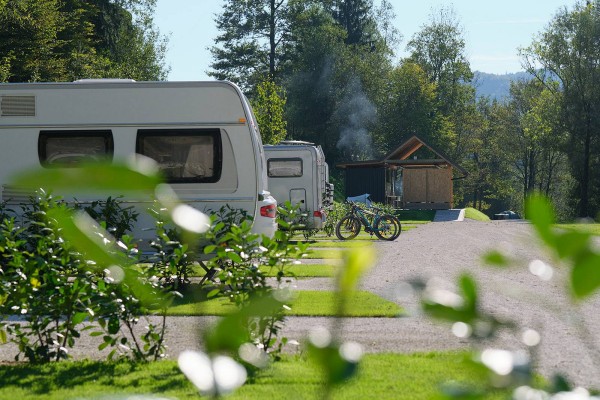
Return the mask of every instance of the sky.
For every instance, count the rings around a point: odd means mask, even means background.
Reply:
[[[428,22],[432,13],[444,6],[453,8],[460,24],[463,28],[466,45],[466,53],[473,71],[501,74],[522,71],[518,48],[530,45],[535,35],[543,31],[552,18],[561,7],[571,8],[578,0],[506,0],[500,1],[478,0],[391,0],[396,15],[395,25],[404,38],[395,50],[399,58],[406,55],[405,49],[407,41]],[[168,81],[202,80],[210,79],[206,73],[210,68],[211,54],[208,49],[212,45],[218,33],[214,21],[214,16],[222,11],[224,0],[158,0],[155,15],[155,24],[160,33],[169,37],[169,41],[166,62],[170,69]],[[378,5],[381,0],[374,0],[374,4]]]

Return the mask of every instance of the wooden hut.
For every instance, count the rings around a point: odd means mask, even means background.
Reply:
[[[411,209],[449,209],[453,207],[453,183],[455,179],[462,178],[468,175],[466,171],[442,153],[432,147],[416,136],[412,136],[382,160],[363,161],[340,164],[336,166],[345,170],[346,197],[358,196],[369,192],[373,201],[389,204],[400,208]],[[460,176],[454,177],[456,171]]]

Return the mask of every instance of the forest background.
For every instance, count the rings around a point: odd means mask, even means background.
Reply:
[[[551,198],[561,220],[569,220],[579,217],[597,218],[600,210],[600,95],[600,1],[578,1],[574,6],[559,8],[551,21],[519,54],[529,76],[512,82],[509,96],[500,100],[476,96],[473,84],[474,74],[465,55],[466,44],[459,18],[451,8],[436,9],[419,31],[405,40],[406,56],[397,58],[401,34],[394,25],[394,8],[385,0],[374,6],[372,0],[224,0],[222,10],[215,18],[218,34],[214,41],[209,75],[218,79],[228,79],[239,84],[253,103],[265,143],[276,143],[284,138],[316,142],[323,147],[330,166],[340,162],[380,158],[398,146],[408,136],[417,135],[470,171],[467,178],[455,181],[455,204],[475,207],[490,214],[507,209],[522,211],[525,196],[537,190]],[[153,21],[157,0],[0,0],[0,82],[70,81],[83,78],[127,78],[139,80],[166,80],[169,69],[165,60],[168,38],[159,32]],[[332,168],[338,183],[341,173]]]

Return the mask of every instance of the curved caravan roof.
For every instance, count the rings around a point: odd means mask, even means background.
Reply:
[[[77,124],[93,125],[98,124],[125,125],[198,124],[205,125],[254,124],[249,107],[241,91],[235,84],[224,81],[194,82],[139,82],[124,80],[101,79],[61,83],[48,83],[0,84],[0,125],[35,125],[42,124],[46,126]]]

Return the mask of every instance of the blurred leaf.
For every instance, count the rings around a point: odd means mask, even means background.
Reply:
[[[62,236],[89,259],[95,261],[100,268],[106,268],[115,265],[122,265],[127,263],[128,261],[124,254],[114,245],[110,245],[106,242],[95,231],[93,226],[94,222],[87,214],[82,213],[76,214],[71,211],[64,209],[55,208],[48,211],[48,217],[55,220],[60,227]]]
[[[251,341],[251,336],[248,330],[248,320],[255,317],[270,316],[282,307],[283,303],[275,299],[271,296],[264,296],[262,297],[253,297],[247,305],[236,312],[228,315],[223,318],[211,329],[204,332],[204,341],[206,349],[209,354],[219,353],[225,351],[236,355],[240,346]]]
[[[500,267],[504,267],[509,265],[509,260],[505,255],[498,251],[493,250],[487,253],[483,256],[483,262],[488,265],[496,266]]]
[[[96,164],[87,164],[77,168],[50,168],[38,169],[18,174],[11,178],[11,184],[17,186],[35,190],[41,188],[56,190],[73,190],[78,192],[87,191],[105,191],[122,194],[134,191],[153,193],[156,187],[161,183],[160,175],[148,175],[135,170],[126,165],[98,163]]]
[[[546,197],[539,195],[532,195],[527,199],[525,207],[526,214],[526,218],[530,220],[536,229],[539,235],[544,242],[552,248],[556,248],[556,237],[552,230],[552,227],[554,223],[554,213],[551,205],[549,201]]]
[[[0,344],[4,344],[7,343],[7,335],[5,330],[4,329],[0,329]]]
[[[318,365],[322,368],[325,375],[325,380],[327,385],[333,385],[346,382],[350,378],[355,375],[358,366],[358,362],[346,360],[340,353],[340,347],[337,343],[332,343],[324,347],[319,347],[310,342],[308,343],[308,352],[312,359],[316,361]]]
[[[357,289],[358,282],[362,275],[369,269],[370,269],[374,260],[374,251],[370,248],[353,249],[345,253],[345,267],[340,269],[338,276],[338,291],[344,296],[346,296],[353,291]]]
[[[567,378],[561,375],[554,375],[552,379],[552,383],[550,391],[552,393],[569,392],[573,390],[572,385],[568,382]]]
[[[589,252],[581,255],[575,262],[571,276],[571,285],[574,293],[577,298],[584,298],[594,293],[600,286],[600,255],[595,253]]]
[[[469,312],[476,313],[476,310],[478,301],[478,297],[476,284],[473,278],[467,275],[462,275],[460,278],[460,286],[463,293],[463,297],[465,301],[463,308]]]
[[[580,253],[586,251],[589,245],[589,240],[591,235],[587,233],[575,231],[569,231],[571,232],[561,233],[557,235],[556,246],[556,250],[560,258],[575,257]]]

